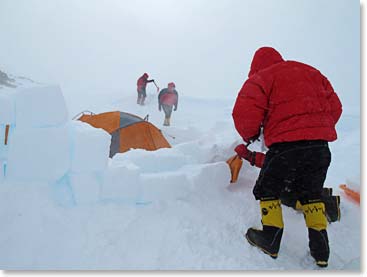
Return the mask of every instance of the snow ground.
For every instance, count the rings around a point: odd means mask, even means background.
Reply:
[[[135,93],[130,97],[124,97],[117,92],[111,92],[99,97],[92,95],[76,98],[76,92],[66,90],[64,93],[71,117],[84,109],[99,112],[117,110],[134,113],[143,117],[148,113],[151,122],[157,125],[172,145],[173,149],[164,149],[154,152],[135,150],[116,156],[108,165],[113,171],[109,182],[118,187],[120,169],[124,168],[143,182],[138,186],[122,184],[120,192],[132,196],[127,199],[109,199],[93,204],[75,204],[75,199],[62,198],[68,188],[55,184],[38,183],[18,184],[5,182],[0,185],[0,219],[2,226],[0,233],[0,268],[8,270],[13,269],[160,269],[183,270],[201,269],[236,270],[286,270],[317,269],[308,253],[307,231],[301,214],[287,207],[283,208],[285,230],[278,259],[273,260],[248,244],[241,234],[250,226],[260,226],[259,207],[252,194],[252,188],[259,170],[244,163],[239,180],[236,184],[229,185],[229,171],[224,161],[232,155],[234,146],[241,142],[233,126],[231,115],[234,99],[203,99],[181,95],[178,111],[173,114],[171,127],[162,127],[164,115],[157,110],[156,95],[150,93],[145,107],[135,105]],[[360,190],[360,120],[357,116],[344,114],[338,126],[339,140],[331,145],[333,160],[325,185],[332,188],[339,193],[338,185],[345,182],[352,183],[354,188]],[[329,234],[331,253],[328,270],[360,270],[361,244],[361,212],[359,207],[345,199],[341,196],[342,221],[329,225]],[[259,143],[251,149],[262,149]],[[136,195],[139,201],[132,201]]]

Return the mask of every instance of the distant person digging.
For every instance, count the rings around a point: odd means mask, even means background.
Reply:
[[[156,86],[155,81],[154,79],[148,80],[149,76],[147,73],[145,73],[138,79],[137,84],[137,94],[138,92],[137,104],[142,105],[144,105],[145,100],[146,96],[146,88],[147,84],[153,82],[159,92],[159,89],[157,85]]]
[[[162,89],[160,92],[158,96],[158,100],[159,108],[158,106],[159,111],[163,110],[165,114],[164,126],[170,126],[170,120],[172,112],[174,105],[174,111],[178,110],[177,109],[178,101],[178,94],[175,88],[175,84],[172,82],[168,84],[168,88]]]

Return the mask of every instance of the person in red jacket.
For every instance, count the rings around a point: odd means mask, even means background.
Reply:
[[[147,83],[154,82],[154,79],[150,80],[148,80],[149,76],[147,73],[144,73],[137,81],[137,91],[138,93],[137,104],[142,105],[144,105],[144,103],[146,96],[146,89]]]
[[[260,173],[253,190],[255,199],[260,201],[263,229],[259,230],[252,228],[247,229],[246,237],[250,244],[258,247],[271,257],[276,258],[278,254],[284,226],[283,222],[280,198],[280,194],[284,187],[292,184],[294,193],[299,196],[308,229],[310,253],[318,266],[324,267],[328,265],[329,247],[327,232],[327,222],[324,203],[320,200],[326,175],[331,161],[331,154],[327,143],[338,139],[335,127],[342,113],[342,105],[329,80],[316,69],[306,64],[295,61],[285,61],[277,51],[270,47],[262,47],[255,52],[248,77],[238,95],[232,113],[236,129],[246,143],[251,142],[258,138],[262,128],[265,143],[269,150],[266,154]]]
[[[167,88],[161,90],[158,96],[158,107],[159,111],[163,110],[165,114],[164,126],[170,126],[170,120],[172,112],[173,107],[174,105],[174,111],[178,110],[177,109],[178,101],[178,94],[175,88],[175,83],[171,82],[170,81]]]

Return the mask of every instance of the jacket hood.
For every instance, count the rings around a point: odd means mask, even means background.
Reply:
[[[273,48],[269,47],[263,47],[258,49],[255,53],[251,64],[251,68],[249,73],[248,76],[249,77],[261,70],[262,70],[275,64],[284,61],[282,57],[278,51]]]

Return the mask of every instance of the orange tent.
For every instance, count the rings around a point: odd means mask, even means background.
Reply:
[[[162,134],[160,130],[151,123],[135,115],[122,112],[116,111],[114,112],[109,112],[98,114],[89,113],[91,114],[82,113],[78,120],[85,122],[97,128],[101,128],[111,134],[110,158],[112,157],[117,153],[122,153],[127,151],[132,148],[146,149],[152,151],[161,148],[170,148],[171,146]]]

